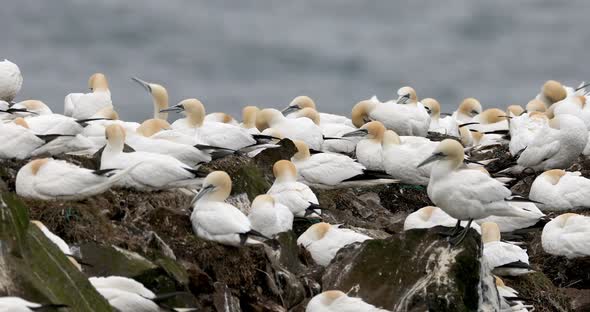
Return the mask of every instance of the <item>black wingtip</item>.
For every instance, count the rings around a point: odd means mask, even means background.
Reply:
[[[76,135],[70,134],[36,134],[37,137],[43,140],[47,143],[48,143],[60,137],[73,137]]]
[[[92,172],[96,175],[104,176],[109,173],[113,172],[114,171],[119,169],[114,168],[110,168],[108,169],[101,169],[95,170]]]

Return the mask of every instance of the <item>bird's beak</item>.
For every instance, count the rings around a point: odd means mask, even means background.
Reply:
[[[295,105],[291,106],[289,106],[282,111],[281,113],[285,116],[289,115],[289,114],[297,111],[301,109],[301,108]]]
[[[341,137],[363,137],[367,135],[368,133],[367,129],[360,129],[350,132],[346,133]]]
[[[144,88],[147,92],[151,93],[151,88],[148,82],[145,81],[140,79],[137,77],[131,77],[132,80],[136,82]]]
[[[184,107],[182,105],[178,104],[177,105],[164,109],[163,109],[159,111],[160,113],[169,112],[176,112],[178,113],[184,111]]]
[[[480,113],[478,111],[474,110],[473,109],[470,113],[472,117],[477,115]]]
[[[424,106],[425,110],[427,111],[429,115],[433,112],[432,111],[429,107]]]
[[[434,153],[418,165],[417,168],[421,167],[430,163],[438,160],[443,158],[445,156],[441,153]]]
[[[204,186],[200,191],[192,200],[190,204],[190,206],[192,206],[197,202],[204,196],[214,190],[215,186],[211,185],[206,185],[208,186]]]
[[[404,104],[409,100],[410,96],[409,94],[405,94],[407,95],[400,96],[397,101],[397,104]]]
[[[6,110],[1,112],[11,113],[9,114],[18,113],[26,113],[35,115],[39,115],[38,113],[31,111],[28,110],[24,108],[9,108]]]

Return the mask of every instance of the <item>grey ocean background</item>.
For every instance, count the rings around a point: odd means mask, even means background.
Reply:
[[[133,75],[166,85],[172,104],[189,97],[201,98],[209,112],[225,111],[239,116],[243,105],[284,107],[295,95],[306,94],[312,96],[322,111],[350,114],[350,109],[357,101],[376,94],[382,99],[391,99],[399,87],[408,84],[415,87],[419,97],[436,97],[447,111],[452,111],[463,97],[478,97],[484,105],[504,107],[516,103],[526,104],[546,79],[558,79],[573,85],[589,78],[590,0],[548,1],[470,1],[466,0],[409,2],[341,0],[269,1],[222,1],[116,0],[96,1],[60,0],[3,0],[0,15],[1,56],[19,64],[24,76],[24,86],[17,100],[32,98],[43,100],[57,112],[63,112],[63,97],[70,92],[86,92],[88,76],[97,71],[105,72],[109,79],[114,103],[124,119],[141,120],[151,117],[152,107],[148,95],[128,78]]]

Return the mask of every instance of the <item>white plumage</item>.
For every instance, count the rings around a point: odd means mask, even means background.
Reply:
[[[248,236],[257,236],[251,225],[250,221],[247,216],[235,207],[225,202],[231,191],[231,180],[227,173],[220,171],[216,171],[209,174],[205,179],[203,183],[203,187],[193,201],[194,202],[193,211],[190,217],[194,233],[199,237],[206,240],[215,241],[225,245],[238,246],[245,244],[255,244],[260,242]]]
[[[308,146],[303,141],[294,141],[299,151],[290,159],[296,167],[300,179],[307,184],[316,184],[334,186],[339,184],[346,180],[356,176],[362,174],[365,168],[363,165],[344,155],[328,153],[321,153],[310,155]]]
[[[33,151],[45,144],[44,140],[36,136],[31,130],[27,128],[26,122],[20,118],[23,122],[18,125],[14,123],[0,123],[0,158],[5,159],[10,159],[14,158],[19,159],[24,159],[30,157]]]
[[[432,132],[459,137],[459,123],[452,116],[448,116],[441,118],[440,103],[436,100],[431,98],[427,98],[420,101],[429,112],[431,119],[429,128],[429,132]]]
[[[415,229],[423,229],[432,228],[438,226],[451,227],[455,227],[457,220],[446,213],[440,208],[431,206],[427,206],[420,209],[412,213],[407,216],[404,222],[404,231]],[[481,232],[480,226],[476,224],[472,224],[472,228],[475,229],[478,233]],[[460,225],[464,226],[466,225],[466,221],[462,221]]]
[[[92,92],[90,93],[71,93],[66,96],[64,100],[64,115],[79,119],[84,119],[89,118],[104,108],[113,108],[110,92],[108,88],[108,83],[104,74],[96,73],[89,78],[88,85]]]
[[[273,184],[267,193],[273,197],[275,201],[288,207],[294,216],[303,217],[311,212],[311,216],[317,216],[317,214],[309,210],[311,204],[319,205],[318,199],[311,189],[306,185],[300,182],[296,181],[297,177],[297,169],[290,161],[282,160],[273,165],[273,172],[276,178]]]
[[[363,301],[361,298],[350,297],[341,291],[333,290],[325,291],[313,297],[309,302],[306,308],[305,312],[387,312],[388,310],[381,309]]]
[[[293,214],[288,207],[275,201],[271,195],[258,195],[252,203],[250,212],[248,218],[250,221],[252,228],[266,236],[271,237],[279,233],[291,230],[293,223]]]
[[[92,170],[80,167],[62,160],[56,160],[48,158],[33,160],[19,170],[16,177],[16,193],[23,197],[33,198],[46,200],[63,199],[78,199],[98,194],[104,192],[116,183],[127,174],[130,169],[114,173],[112,176],[108,177],[96,173]]]
[[[482,230],[483,252],[482,256],[492,270],[494,274],[504,276],[516,276],[532,272],[528,266],[529,264],[529,260],[526,251],[515,245],[505,242],[500,241],[500,231],[498,225],[492,222],[486,222],[481,225]]]
[[[509,145],[510,153],[514,155],[521,151],[530,144],[538,133],[541,133],[549,128],[549,120],[545,114],[537,112],[525,114],[512,118],[510,122],[510,135],[511,137]]]
[[[543,248],[549,254],[564,256],[568,258],[573,258],[577,257],[590,256],[590,241],[588,238],[590,235],[590,217],[571,213],[567,213],[559,216],[546,224],[543,230],[541,239]]]
[[[313,121],[306,117],[295,118],[293,119],[284,117],[277,109],[263,109],[259,114],[262,120],[266,122],[268,126],[277,130],[282,134],[284,138],[288,138],[292,140],[300,140],[305,142],[311,149],[320,150],[323,142],[323,138],[322,129]]]
[[[517,166],[512,170],[517,171],[521,171],[525,168],[531,168],[535,170],[545,170],[569,167],[583,151],[586,145],[588,137],[588,132],[582,120],[575,116],[565,114],[557,116],[550,122],[550,128],[538,133],[521,154],[517,161]]]
[[[31,302],[18,297],[0,297],[0,312],[32,312],[42,307],[42,305],[37,303]]]
[[[569,172],[558,169],[554,169],[545,172],[537,177],[532,184],[529,194],[529,198],[542,203],[541,208],[546,211],[560,211],[569,210],[577,208],[586,207],[590,204],[590,180],[582,176],[580,172]]]
[[[327,223],[322,222],[313,225],[306,230],[297,240],[297,244],[302,246],[309,251],[312,257],[317,264],[324,266],[328,265],[340,249],[347,245],[358,242],[362,242],[372,238],[349,229],[342,229]]]
[[[382,142],[385,131],[386,130],[382,123],[378,121],[372,121],[362,126],[361,129],[366,131],[367,135],[357,143],[355,151],[356,159],[369,170],[384,170],[382,152]]]
[[[419,167],[417,166],[423,159],[424,155],[430,155],[435,150],[439,143],[431,141],[425,138],[417,137],[400,137],[394,132],[390,130],[385,132],[383,140],[383,166],[385,171],[394,178],[399,179],[401,183],[421,185],[428,185],[432,164]]]
[[[101,169],[119,168],[123,169],[133,167],[123,179],[118,184],[128,187],[132,187],[139,190],[154,190],[199,185],[202,179],[198,178],[194,169],[171,156],[144,152],[138,152],[124,153],[123,150],[125,139],[125,131],[120,125],[111,125],[106,128],[106,137],[108,141],[101,157]]]
[[[16,96],[19,92],[22,86],[23,80],[22,75],[18,66],[10,61],[5,59],[4,61],[0,62],[0,99],[7,102],[11,102]]]

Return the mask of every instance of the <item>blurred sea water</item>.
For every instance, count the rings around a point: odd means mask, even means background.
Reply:
[[[571,85],[590,79],[590,73],[586,65],[590,39],[590,0],[553,1],[537,0],[507,1],[373,1],[335,0],[272,1],[268,0],[243,1],[119,0],[92,1],[72,0],[19,0],[3,2],[0,18],[2,44],[0,56],[19,64],[24,77],[24,86],[17,100],[34,98],[43,100],[57,112],[63,112],[63,98],[67,93],[86,91],[88,75],[99,70],[109,77],[114,104],[124,119],[139,121],[150,117],[152,110],[150,97],[128,78],[133,75],[166,85],[172,104],[189,97],[201,98],[208,112],[225,111],[240,117],[241,107],[248,105],[284,107],[297,95],[306,94],[314,98],[321,111],[348,114],[356,102],[376,94],[383,100],[393,98],[398,88],[408,84],[414,86],[420,98],[435,97],[441,102],[445,111],[452,111],[464,97],[475,96],[485,107],[524,104],[535,95],[546,79],[559,79]]]

